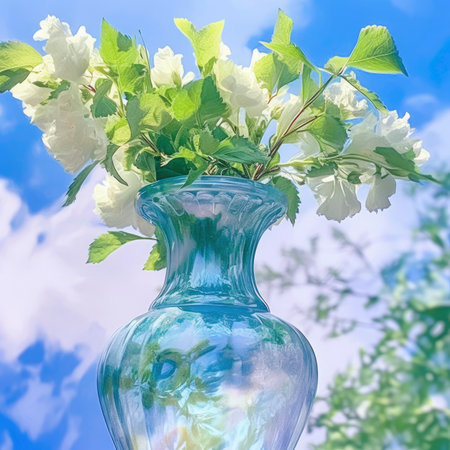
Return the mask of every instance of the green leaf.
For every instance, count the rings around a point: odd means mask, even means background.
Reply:
[[[103,160],[103,165],[108,172],[110,174],[118,181],[122,184],[128,186],[128,184],[120,175],[115,167],[113,159],[113,157],[115,153],[120,147],[117,145],[110,143],[107,147],[107,152],[104,162]]]
[[[309,99],[313,97],[314,94],[318,91],[319,87],[311,77],[311,69],[306,66],[303,69],[302,74],[301,97],[303,104]]]
[[[336,151],[341,151],[347,139],[347,133],[345,128],[341,121],[334,117],[328,114],[325,114],[316,119],[307,129],[315,138],[318,142],[323,151],[328,153]]]
[[[253,70],[259,82],[272,93],[275,87],[277,91],[283,86],[297,79],[301,70],[301,65],[296,58],[297,54],[294,55],[294,61],[291,56],[287,56],[287,61],[282,60],[283,56],[276,53],[272,53],[264,56],[255,63]],[[272,50],[275,48],[280,49],[277,45],[286,46],[289,48],[293,23],[291,19],[279,8],[277,19],[272,37],[271,43],[265,46],[275,45]],[[305,57],[299,48],[297,48],[301,57]]]
[[[156,243],[155,243],[145,264],[143,270],[160,270],[166,268],[166,247],[163,236],[161,230],[157,227],[155,230]]]
[[[264,155],[257,146],[252,143],[246,138],[237,136],[234,136],[221,142],[217,151],[212,154],[214,158],[223,160],[228,162],[245,163],[249,164],[258,163],[265,164],[268,160],[268,156]]]
[[[0,42],[0,93],[3,93],[9,90],[19,83],[23,82],[28,76],[31,70],[38,65],[42,63],[43,60],[41,55],[29,45],[21,42],[9,41],[9,42]]]
[[[111,142],[120,146],[124,144],[129,141],[131,137],[131,133],[129,125],[125,117],[121,117],[117,116],[109,116],[107,122],[105,129],[106,134],[108,138]]]
[[[148,85],[149,79],[145,62],[140,55],[135,40],[120,33],[103,18],[101,34],[100,55],[105,63],[111,70],[111,77],[115,79],[121,93],[129,92],[134,93],[145,91],[150,88]],[[143,89],[144,84],[147,88]]]
[[[325,69],[335,75],[340,75],[341,71],[346,65],[349,58],[345,57],[336,56],[331,58],[330,58],[324,67]]]
[[[188,175],[186,180],[182,187],[188,186],[194,182],[198,177],[202,175],[209,165],[209,161],[204,158],[194,151],[184,146],[180,146],[176,152],[170,156],[171,160],[181,160],[189,164],[189,168]]]
[[[96,83],[96,91],[91,106],[91,110],[93,117],[106,117],[113,114],[117,113],[117,106],[115,102],[109,98],[107,96],[112,86],[112,81],[108,79],[99,79]]]
[[[90,164],[80,171],[80,173],[78,174],[70,185],[66,194],[66,198],[65,202],[62,206],[67,206],[71,204],[75,201],[77,193],[78,193],[82,185],[94,168],[100,161],[95,161]]]
[[[181,187],[185,187],[190,185],[191,184],[203,174],[208,167],[209,163],[205,159],[201,158],[195,161],[195,168],[190,170],[188,174],[188,176],[183,186]]]
[[[10,90],[16,85],[24,81],[28,76],[30,72],[29,70],[22,68],[17,68],[13,69],[7,70],[0,72],[0,94]]]
[[[92,242],[89,247],[89,255],[87,263],[98,263],[102,261],[114,251],[116,250],[126,243],[131,241],[143,239],[147,240],[152,238],[144,237],[121,231],[111,231],[101,235]]]
[[[403,170],[407,172],[414,172],[418,169],[413,160],[409,159],[402,154],[398,152],[392,147],[378,147],[373,151],[377,154],[381,155],[391,167]]]
[[[130,132],[130,138],[132,139],[139,135],[140,131],[140,123],[142,119],[145,115],[145,113],[140,107],[139,97],[133,97],[128,100],[126,107],[126,118],[129,126]]]
[[[42,56],[32,47],[26,43],[14,41],[0,42],[0,73],[7,71],[15,71],[15,69],[26,69],[30,71],[35,67],[43,62]]]
[[[288,16],[280,9],[278,9],[278,14],[277,19],[272,37],[272,42],[276,42],[284,44],[289,44],[291,40],[291,35],[293,24],[292,19]]]
[[[156,93],[144,93],[139,98],[139,106],[144,114],[140,122],[143,128],[152,130],[153,131],[157,131],[166,126],[172,119],[168,106],[160,95]]]
[[[276,42],[266,43],[262,42],[262,44],[268,48],[276,53],[280,58],[280,60],[288,66],[290,72],[300,74],[304,64],[312,69],[312,70],[317,71],[317,68],[311,63],[309,61],[306,56],[300,48],[294,44],[290,43],[286,44],[287,43]]]
[[[348,75],[342,75],[342,78],[345,80],[357,90],[362,94],[380,111],[384,113],[388,113],[388,110],[382,102],[376,93],[369,90],[361,85],[358,80]]]
[[[356,171],[353,171],[348,174],[347,179],[351,184],[361,184],[361,180],[360,178],[362,174]]]
[[[367,71],[379,73],[402,73],[407,75],[407,71],[400,57],[392,37],[386,27],[373,25],[363,28],[360,33],[357,43],[348,60],[347,65]]]
[[[288,202],[288,207],[286,215],[293,225],[295,222],[296,216],[298,212],[299,208],[300,200],[296,186],[292,181],[286,178],[279,176],[272,178],[271,183],[272,185],[281,191],[286,195]]]
[[[212,130],[212,133],[213,137],[220,141],[222,141],[228,138],[229,136],[222,127],[218,126]]]
[[[172,105],[172,110],[175,118],[180,121],[184,121],[192,117],[196,111],[197,107],[192,100],[188,93],[187,89],[182,89],[177,95],[174,99]]]
[[[209,130],[202,130],[199,136],[198,141],[198,150],[202,153],[206,155],[210,155],[217,151],[221,142],[215,138]]]
[[[190,41],[193,47],[196,57],[196,61],[199,68],[203,75],[207,75],[211,69],[214,61],[219,57],[220,51],[221,36],[224,24],[224,21],[215,22],[208,25],[199,30],[197,30],[191,22],[183,18],[175,18],[174,21],[177,27]]]
[[[56,80],[50,79],[45,82],[41,81],[35,81],[31,84],[33,84],[38,87],[50,89],[52,89],[52,90],[57,88],[59,84]]]
[[[126,115],[131,133],[131,139],[132,139],[138,136],[142,130],[146,130],[157,131],[164,127],[171,122],[172,118],[168,106],[159,94],[155,93],[144,93],[139,98],[134,96],[129,99],[126,108]]]
[[[219,118],[228,116],[229,111],[228,107],[221,97],[219,92],[212,77],[209,76],[203,79],[194,81],[187,85],[188,94],[195,108],[194,113],[195,119],[199,127],[203,127],[206,125],[214,126]]]
[[[155,160],[156,166],[157,178],[158,180],[177,176],[187,175],[191,169],[191,164],[186,161],[182,159],[173,159],[161,166],[161,160],[159,159]]]
[[[319,167],[314,167],[309,170],[307,174],[308,178],[321,177],[330,175],[334,175],[337,168],[337,166],[335,163],[331,162],[331,163],[326,164]]]
[[[385,168],[393,175],[399,177],[407,178],[412,181],[427,180],[440,184],[440,182],[430,175],[422,174],[413,160],[408,157],[409,154],[413,157],[414,153],[412,151],[402,154],[398,152],[392,147],[377,147],[373,152],[382,156],[390,167]]]
[[[61,83],[59,83],[55,89],[50,92],[49,96],[45,100],[41,102],[41,106],[46,104],[50,101],[54,99],[57,99],[60,94],[70,88],[71,84],[70,82],[66,80],[62,80]]]
[[[200,121],[204,125],[211,121],[215,124],[217,119],[221,117],[226,117],[228,112],[228,107],[221,97],[212,77],[207,77],[203,80],[200,98],[200,106],[198,112]]]
[[[264,56],[257,60],[253,67],[253,71],[259,83],[271,93],[272,93],[279,80],[279,72],[276,66],[276,56],[272,53],[271,53]]]
[[[297,65],[295,65],[294,69],[287,64],[281,61],[279,57],[274,52],[261,57],[254,65],[253,70],[257,79],[262,85],[272,93],[275,87],[279,90],[283,86],[297,79],[299,76]]]
[[[180,146],[176,152],[169,157],[172,159],[181,158],[191,162],[202,159],[195,151],[191,150],[190,149],[183,146]]]
[[[137,63],[133,64],[129,67],[124,67],[120,72],[120,88],[122,92],[136,94],[151,92],[153,88],[151,84],[149,74],[146,63],[145,65],[141,60],[141,56],[139,52],[139,58]]]
[[[150,182],[153,182],[157,180],[155,157],[148,152],[144,151],[139,153],[134,163],[137,168],[146,172],[150,174],[151,178]]]

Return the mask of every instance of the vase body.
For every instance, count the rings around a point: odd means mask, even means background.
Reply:
[[[253,263],[256,246],[263,232],[286,212],[286,199],[281,192],[270,186],[244,179],[207,176],[182,189],[185,177],[165,179],[143,188],[138,195],[136,206],[142,216],[160,227],[164,235],[167,251],[167,269],[165,282],[161,292],[147,313],[135,319],[116,332],[100,361],[98,379],[99,395],[104,415],[116,448],[122,450],[288,450],[294,448],[306,422],[315,394],[317,383],[317,368],[314,354],[307,340],[298,330],[272,315],[257,291],[254,278]]]

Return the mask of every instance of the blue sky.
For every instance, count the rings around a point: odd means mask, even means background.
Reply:
[[[182,2],[129,1],[115,5],[111,2],[82,0],[78,2],[34,2],[16,1],[2,7],[0,22],[0,40],[16,39],[25,41],[40,49],[41,43],[33,42],[32,37],[42,19],[48,14],[54,14],[70,24],[74,33],[80,25],[86,25],[88,31],[98,39],[102,16],[126,34],[136,34],[140,28],[151,52],[167,44],[186,55],[184,60],[187,70],[193,67],[193,59],[188,44],[172,23],[172,17],[187,17],[200,27],[213,20],[226,19],[224,38],[240,63],[248,63],[250,54],[246,47],[263,49],[258,42],[270,39],[278,5],[282,7],[294,18],[293,39],[316,64],[324,64],[330,56],[348,54],[356,41],[360,28],[370,24],[386,25],[393,35],[410,77],[361,74],[360,79],[367,87],[378,92],[389,108],[411,113],[413,127],[428,130],[428,139],[435,146],[434,136],[444,131],[450,105],[450,4],[443,0],[392,0],[364,1],[348,0],[298,1],[282,0],[278,2],[245,0],[217,3],[204,1]],[[88,367],[83,367],[86,352],[76,338],[58,343],[58,333],[54,331],[50,340],[43,326],[34,333],[22,331],[19,324],[16,336],[0,342],[0,450],[22,449],[77,449],[112,448],[97,402],[95,386],[95,358],[97,347],[90,352]],[[43,148],[40,131],[29,124],[18,101],[6,93],[0,99],[0,180],[6,180],[7,187],[0,191],[0,205],[12,205],[5,233],[6,238],[23,233],[22,243],[31,234],[42,237],[51,224],[59,224],[56,213],[71,179]],[[44,417],[41,411],[31,409],[24,411],[25,405],[40,403],[29,394],[37,385],[43,393],[41,398],[51,398],[55,409],[47,408]],[[50,284],[42,288],[42,296],[51,296],[56,287]],[[45,251],[37,243],[29,258],[35,258]],[[56,247],[58,252],[70,252],[59,239]],[[66,276],[80,277],[81,268]],[[15,301],[0,293],[1,302]],[[66,212],[63,220],[71,222],[70,213]],[[100,276],[99,269],[93,268],[94,276]],[[26,264],[24,255],[22,262],[13,260],[15,264]],[[0,251],[7,252],[0,239]],[[120,318],[113,322],[115,326],[123,322]],[[7,347],[15,348],[17,353],[7,351]],[[37,308],[34,317],[42,317]],[[71,235],[76,246],[79,240]],[[117,259],[114,268],[120,267]]]

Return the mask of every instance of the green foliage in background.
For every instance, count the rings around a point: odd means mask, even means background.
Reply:
[[[334,236],[355,266],[362,268],[356,276],[362,279],[366,272],[371,273],[373,291],[363,292],[354,287],[355,279],[343,274],[341,269],[330,266],[320,273],[315,273],[316,241],[306,250],[294,249],[285,252],[286,266],[278,272],[265,265],[260,272],[261,283],[283,290],[297,285],[291,279],[317,288],[317,296],[313,306],[300,312],[330,329],[330,339],[348,333],[369,330],[377,336],[374,347],[361,347],[358,361],[337,375],[328,389],[327,395],[317,400],[309,430],[320,430],[325,433],[324,441],[313,448],[320,450],[372,450],[387,449],[430,450],[447,450],[450,446],[450,204],[449,183],[433,193],[423,205],[418,226],[411,237],[412,249],[396,257],[379,272],[373,272],[363,250],[366,243],[354,242],[340,230],[334,229]],[[343,306],[363,307],[365,314],[354,314],[350,319],[340,316]]]

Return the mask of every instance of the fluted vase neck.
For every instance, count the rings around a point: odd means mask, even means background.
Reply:
[[[194,306],[206,308],[217,305],[239,306],[258,311],[269,311],[267,306],[258,292],[254,277],[254,255],[263,232],[286,212],[287,202],[285,195],[272,186],[246,179],[221,176],[202,176],[189,186],[183,187],[187,177],[173,177],[150,184],[139,191],[136,201],[137,211],[142,217],[158,226],[163,234],[167,250],[167,270],[163,288],[150,308],[156,308],[172,306]]]

